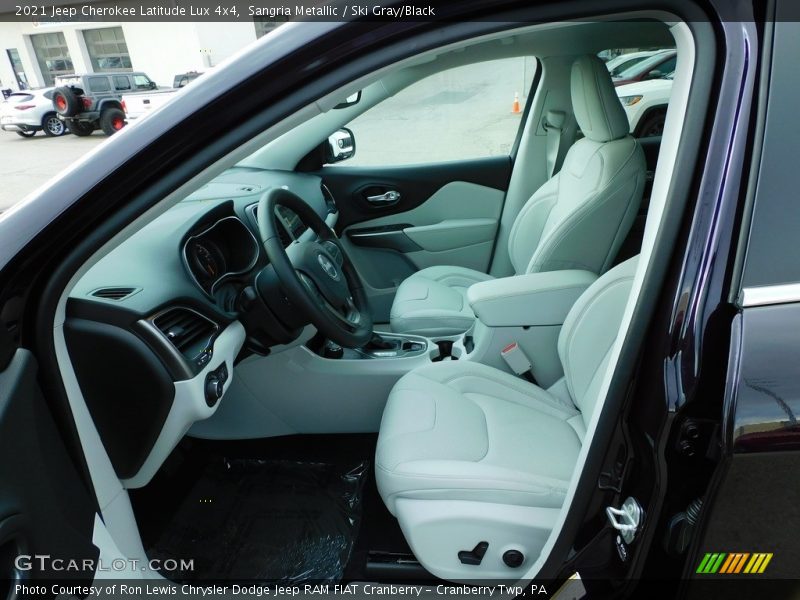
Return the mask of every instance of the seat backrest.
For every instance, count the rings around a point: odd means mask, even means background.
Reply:
[[[566,317],[559,336],[558,351],[563,368],[566,387],[574,404],[581,412],[585,426],[587,426],[599,398],[599,387],[610,357],[611,348],[619,332],[625,307],[630,293],[638,261],[638,255],[616,266],[596,280],[578,299]]]
[[[558,174],[546,182],[525,204],[514,222],[509,237],[509,254],[516,274],[567,269],[584,269],[600,274],[610,267],[635,218],[641,203],[646,174],[646,163],[642,147],[629,133],[629,124],[624,110],[617,96],[609,73],[599,57],[586,55],[575,60],[571,72],[571,97],[576,120],[585,137],[572,145]]]

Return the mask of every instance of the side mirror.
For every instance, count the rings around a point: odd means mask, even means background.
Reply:
[[[326,164],[336,163],[350,158],[354,156],[356,148],[354,135],[350,129],[342,128],[330,135],[328,139],[326,154]]]
[[[659,70],[658,69],[648,72],[646,79],[657,79],[663,77],[663,73]]]
[[[149,89],[153,90],[157,89],[157,85],[156,82],[150,80]]]

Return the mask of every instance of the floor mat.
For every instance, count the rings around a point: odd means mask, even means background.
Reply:
[[[148,553],[151,559],[194,559],[193,569],[171,574],[171,579],[183,581],[250,581],[273,582],[335,581],[341,580],[359,530],[362,508],[362,491],[368,470],[368,462],[357,463],[350,469],[322,463],[244,459],[225,459],[212,462],[189,493],[171,524]]]

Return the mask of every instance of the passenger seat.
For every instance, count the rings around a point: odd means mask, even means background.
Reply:
[[[512,227],[508,242],[508,251],[516,274],[569,269],[589,270],[600,275],[609,269],[638,212],[646,179],[646,165],[643,151],[637,140],[630,135],[627,117],[617,96],[610,76],[602,61],[595,56],[587,55],[576,59],[571,69],[571,97],[576,120],[584,136],[569,149],[561,170],[534,193],[521,210]],[[394,332],[433,336],[455,335],[470,329],[475,317],[466,299],[466,290],[474,283],[494,279],[490,275],[474,270],[452,266],[434,266],[415,273],[402,282],[397,291],[390,314],[391,327]]]

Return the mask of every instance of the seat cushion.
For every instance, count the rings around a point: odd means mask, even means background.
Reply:
[[[395,501],[399,498],[467,500],[526,506],[557,508],[561,507],[582,443],[573,425],[581,419],[576,408],[544,390],[507,373],[481,364],[454,361],[434,364],[416,369],[400,379],[391,392],[384,412],[376,453],[376,477],[379,490],[389,510],[395,513]]]
[[[444,336],[461,334],[472,326],[475,316],[466,298],[466,291],[472,284],[493,279],[489,275],[467,268],[451,266],[436,266],[421,270],[404,280],[398,288],[390,314],[390,321],[393,332],[433,336],[439,335]]]

